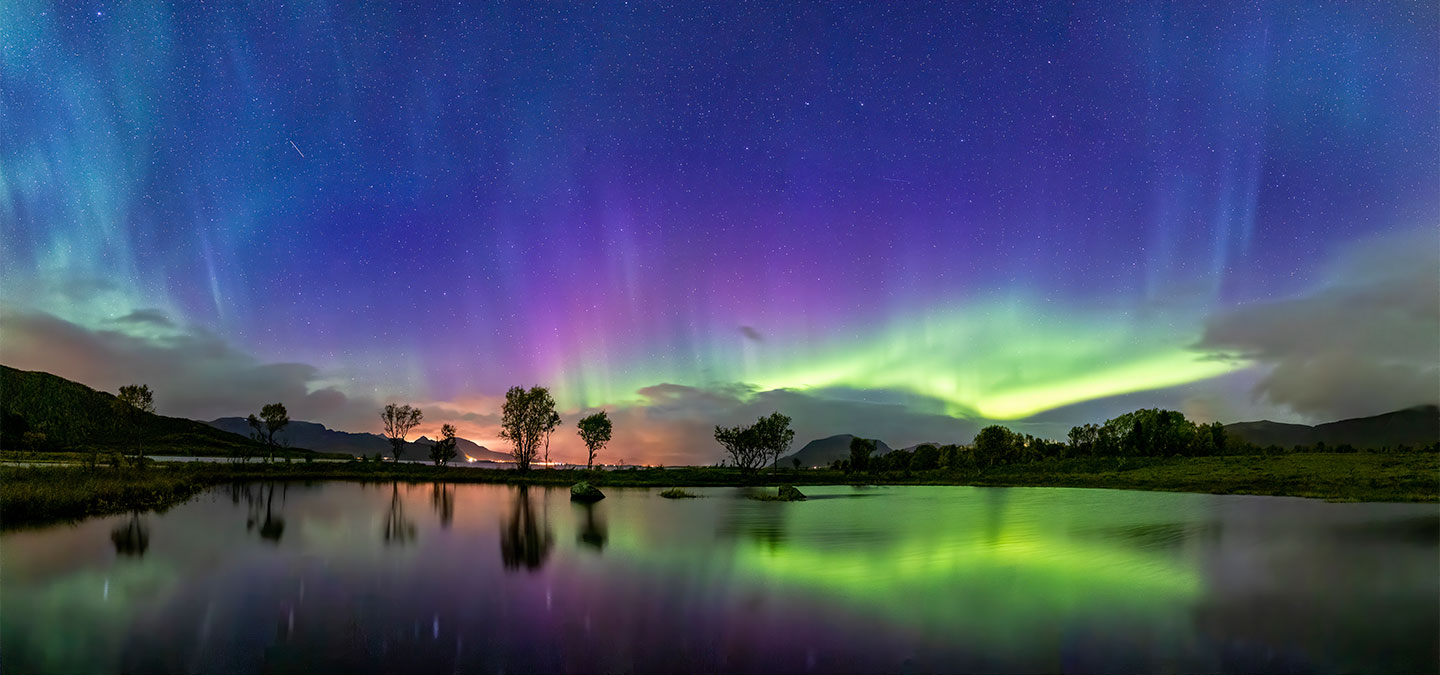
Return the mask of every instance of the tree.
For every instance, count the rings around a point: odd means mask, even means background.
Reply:
[[[794,440],[794,431],[790,428],[791,418],[778,412],[775,412],[768,416],[760,418],[754,426],[762,450],[769,458],[772,465],[772,470],[778,470],[778,457],[788,451]]]
[[[914,452],[912,458],[910,468],[916,471],[922,471],[931,470],[939,467],[940,463],[940,449],[931,444],[924,444],[917,447]]]
[[[384,427],[384,434],[389,439],[392,449],[394,460],[398,462],[403,453],[406,436],[423,420],[423,413],[420,409],[407,405],[399,405],[392,403],[387,405],[380,414]]]
[[[114,402],[117,424],[121,425],[121,434],[131,446],[133,456],[132,460],[136,466],[143,466],[144,446],[138,442],[138,432],[137,423],[142,413],[154,414],[153,394],[148,385],[132,385],[120,386],[119,393]]]
[[[1072,427],[1068,434],[1071,455],[1078,456],[1088,456],[1096,454],[1099,438],[1100,427],[1094,424],[1088,423],[1081,426]]]
[[[1010,462],[1017,453],[1017,440],[1014,433],[1006,427],[998,425],[992,425],[984,428],[976,435],[974,445],[978,460],[985,466]]]
[[[443,466],[456,457],[458,453],[457,449],[456,428],[452,425],[447,423],[442,425],[440,436],[430,448],[430,458],[437,466]]]
[[[548,436],[560,422],[555,410],[555,402],[547,388],[533,385],[529,390],[515,385],[507,391],[502,410],[501,430],[500,437],[512,444],[511,454],[515,459],[518,471],[527,471],[536,458],[542,442],[548,441]]]
[[[714,437],[725,449],[733,465],[740,469],[742,473],[750,473],[764,465],[767,455],[759,442],[759,438],[753,426],[722,427],[717,425],[714,430]]]
[[[552,398],[551,404],[551,408],[547,417],[545,425],[543,429],[544,439],[544,461],[547,466],[550,465],[549,448],[549,443],[551,435],[558,426],[562,423],[560,418],[554,408],[554,403]]]
[[[252,438],[264,444],[269,452],[269,461],[273,462],[276,448],[280,445],[275,435],[290,423],[290,419],[283,403],[264,404],[259,418],[252,414],[248,416],[247,421],[252,429]]]
[[[850,454],[849,465],[852,470],[857,471],[864,471],[869,468],[871,454],[876,450],[876,442],[872,440],[856,437],[852,437],[850,444]]]
[[[606,411],[601,411],[580,419],[577,425],[579,435],[588,449],[587,469],[593,468],[593,463],[597,454],[611,439],[613,427]]]

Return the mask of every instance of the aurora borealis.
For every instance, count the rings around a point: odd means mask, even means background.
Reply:
[[[454,420],[464,436],[494,446],[498,398],[511,384],[551,385],[567,421],[596,406],[617,417],[615,453],[631,460],[713,462],[707,429],[780,407],[795,418],[800,440],[839,432],[881,437],[897,447],[925,440],[964,440],[986,419],[1048,434],[1136,407],[1175,406],[1198,418],[1326,420],[1434,401],[1440,364],[1440,17],[1427,2],[1047,3],[826,3],[599,3],[592,5],[297,2],[280,6],[14,1],[0,8],[0,361],[111,389],[134,380],[154,384],[161,412],[209,420],[283,399],[295,417],[357,431],[377,428],[379,405],[399,399],[427,408],[426,428]],[[579,450],[567,426],[560,451]]]

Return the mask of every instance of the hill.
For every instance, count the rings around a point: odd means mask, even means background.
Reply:
[[[378,434],[348,432],[330,429],[319,423],[293,420],[279,435],[292,446],[321,452],[371,456],[378,452],[388,457],[391,451],[388,439]],[[464,455],[477,459],[508,461],[512,458],[507,454],[492,451],[469,440],[461,438],[457,440],[457,449]],[[237,433],[248,433],[249,427],[246,419],[238,417],[225,417],[208,422],[214,428]],[[403,457],[407,459],[426,459],[433,441],[423,436],[407,444]]]
[[[1260,446],[1276,445],[1287,448],[1296,445],[1312,445],[1322,442],[1329,446],[1348,444],[1358,448],[1378,448],[1402,445],[1417,446],[1440,442],[1440,406],[1425,405],[1368,417],[1349,419],[1312,426],[1264,421],[1236,423],[1224,426],[1227,433]]]
[[[21,445],[17,441],[28,431],[44,434],[44,446],[51,449],[74,450],[94,448],[123,449],[132,441],[144,444],[150,454],[231,455],[238,449],[258,453],[261,446],[247,437],[226,432],[197,421],[141,412],[134,418],[133,437],[126,439],[117,435],[114,395],[44,372],[24,371],[0,365],[0,405],[4,412],[4,428],[0,430],[6,449]]]
[[[811,441],[794,453],[780,458],[779,462],[781,466],[789,466],[793,458],[799,458],[803,467],[811,467],[828,466],[836,460],[848,459],[850,455],[850,441],[855,436],[848,434],[842,434]],[[875,455],[883,455],[893,450],[882,441],[876,440],[877,446]]]

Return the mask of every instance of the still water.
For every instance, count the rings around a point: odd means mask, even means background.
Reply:
[[[811,487],[804,503],[757,502],[735,489],[692,490],[704,498],[671,501],[647,489],[607,489],[608,498],[592,506],[572,504],[566,490],[484,485],[327,483],[249,484],[215,489],[167,512],[118,516],[0,535],[0,662],[5,673],[165,672],[665,672],[1436,672],[1440,635],[1440,510],[1435,505],[1333,504],[1301,499],[1065,489],[930,487]]]

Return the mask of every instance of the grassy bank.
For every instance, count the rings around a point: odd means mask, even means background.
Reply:
[[[927,484],[1104,488],[1309,497],[1338,501],[1440,502],[1440,455],[1430,453],[1348,454],[1313,453],[1272,456],[1234,456],[1191,458],[1106,458],[1055,460],[969,471],[939,471],[851,475],[835,470],[781,470],[748,477],[727,468],[644,469],[619,471],[537,470],[524,474],[513,471],[409,464],[349,463],[162,463],[143,470],[70,466],[0,467],[0,526],[11,527],[137,509],[161,508],[182,501],[208,486],[241,481],[297,480],[437,481],[568,486],[583,479],[601,487],[689,487],[796,484]]]

